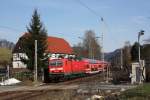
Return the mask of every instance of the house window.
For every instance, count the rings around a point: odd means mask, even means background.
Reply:
[[[16,61],[17,59],[17,54],[13,54],[13,60]]]

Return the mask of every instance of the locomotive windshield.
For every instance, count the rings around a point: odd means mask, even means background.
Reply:
[[[63,64],[63,62],[61,61],[51,61],[49,64],[49,66],[55,67],[60,66],[64,65]]]

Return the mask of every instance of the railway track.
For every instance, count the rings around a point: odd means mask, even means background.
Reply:
[[[46,85],[54,85],[52,84],[59,85],[64,85],[77,84],[85,83],[86,82],[97,81],[101,82],[104,81],[104,74],[106,73],[97,73],[99,74],[90,75],[83,77],[72,79],[64,81],[58,82],[47,83]]]
[[[31,100],[35,100],[33,99],[44,94],[48,92],[49,91],[54,90],[51,88],[58,89],[65,89],[68,87],[67,86],[71,86],[75,84],[75,85],[84,84],[86,85],[86,83],[97,81],[100,82],[104,81],[103,73],[98,73],[100,74],[91,75],[86,77],[78,78],[62,82],[56,83],[51,83],[45,84],[45,85],[38,89],[32,90],[26,90],[12,91],[4,92],[0,93],[0,100],[29,100],[27,99]],[[42,88],[43,87],[44,87],[44,86],[48,88],[43,88]],[[65,86],[67,87],[66,88],[63,87]],[[49,87],[53,86],[52,87],[52,88]]]
[[[0,100],[24,100],[31,99],[35,97],[43,94],[47,92],[44,90],[39,90],[41,91],[35,90],[37,91],[18,91],[4,92],[0,94]]]

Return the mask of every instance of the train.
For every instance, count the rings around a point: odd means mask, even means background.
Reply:
[[[102,72],[103,71],[105,71],[109,63],[105,61],[96,60],[90,59],[84,59],[80,60],[70,59],[62,58],[64,59],[53,59],[49,60],[49,64],[48,69],[49,79],[52,80],[59,80],[70,79],[74,78],[81,77],[88,75],[91,75]]]

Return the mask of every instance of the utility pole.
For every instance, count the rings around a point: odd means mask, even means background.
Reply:
[[[84,2],[79,1],[81,0],[77,0],[77,2],[86,8],[92,13],[96,16],[97,16],[99,20],[100,17],[100,22],[103,22],[104,24],[104,20],[102,16],[98,16],[100,15],[98,14],[92,9],[85,4],[84,3]],[[102,59],[101,57],[103,64],[104,62],[104,57],[103,44],[103,32],[102,35],[102,47],[101,45],[102,49]],[[104,72],[104,65],[103,67],[103,74]]]
[[[138,42],[139,46],[138,49],[139,53],[138,51],[139,58],[139,62],[140,70],[140,82],[138,83],[142,84],[143,82],[142,78],[143,79],[142,77],[143,75],[142,76],[143,72],[142,74],[143,70],[143,67],[141,63],[141,57],[140,59],[141,54],[140,49],[140,36],[144,35],[144,30],[141,30],[138,34]]]
[[[36,84],[37,80],[37,40],[35,40],[35,57],[34,61],[35,59],[34,63],[35,67],[34,65],[35,68],[34,73],[34,81]]]
[[[138,51],[139,55],[139,63],[141,59],[140,58],[141,55],[140,50],[140,36],[143,35],[144,35],[144,30],[141,30],[138,34],[138,42],[139,46],[138,49],[139,53]]]
[[[123,67],[123,48],[121,48],[121,60],[120,62],[121,66],[121,70]]]
[[[104,81],[105,79],[104,66],[104,52],[103,43],[104,39],[103,41],[104,35],[102,31],[102,33],[101,40],[102,38],[101,45],[101,49],[102,55],[101,59],[103,64],[103,71]],[[107,70],[106,69],[106,71],[107,71]],[[106,81],[107,83],[107,80]]]
[[[108,80],[109,76],[109,65],[107,65],[107,72],[106,79],[106,83],[108,83],[109,79]]]
[[[101,59],[103,62],[104,64],[104,58],[105,60],[104,55],[104,43],[103,45],[104,39],[104,32],[102,32],[101,35],[101,55],[102,53]],[[102,16],[100,21],[104,23],[104,20]],[[102,30],[104,28],[104,24],[103,26]]]
[[[88,46],[89,50],[89,59],[92,59],[92,52],[91,43],[91,39],[89,37],[89,48]]]
[[[101,39],[102,37],[101,46],[102,44],[101,48],[102,56],[102,60],[104,63],[104,47],[103,47],[104,35],[102,31],[102,33]]]
[[[7,66],[7,77],[9,80],[10,76],[10,68],[8,64]]]
[[[104,55],[104,44],[103,46],[104,38],[104,33],[102,30],[101,36],[101,55],[102,53],[101,58],[103,65],[103,71],[104,81],[105,79],[104,66],[104,58],[105,60]],[[104,20],[102,16],[100,21],[104,23]],[[103,28],[101,29],[103,30],[104,26],[102,24]],[[107,70],[106,69],[106,71],[107,71]]]

